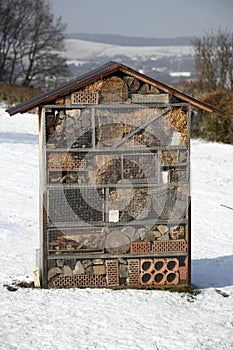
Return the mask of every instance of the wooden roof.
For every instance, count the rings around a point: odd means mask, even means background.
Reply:
[[[208,112],[215,112],[223,115],[223,112],[216,108],[208,104],[202,102],[188,95],[183,93],[178,90],[151,78],[140,73],[127,66],[116,62],[111,61],[103,65],[70,81],[61,86],[50,91],[39,95],[6,110],[11,116],[17,113],[24,113],[29,111],[37,107],[48,104],[56,99],[72,92],[76,90],[94,82],[118,71],[125,73],[141,80],[152,85],[166,93],[173,95],[178,98],[183,100],[198,108]]]

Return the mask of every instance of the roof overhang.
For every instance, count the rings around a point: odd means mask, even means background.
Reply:
[[[199,109],[209,112],[215,112],[223,116],[224,112],[208,104],[202,102],[178,90],[160,82],[142,74],[138,72],[133,69],[122,64],[116,62],[110,61],[102,66],[97,68],[74,79],[61,86],[50,91],[39,95],[6,110],[11,116],[18,113],[25,113],[33,109],[50,103],[56,99],[92,83],[97,80],[102,79],[109,75],[119,71],[123,72],[141,80],[154,86],[159,89],[176,97],[182,100]]]

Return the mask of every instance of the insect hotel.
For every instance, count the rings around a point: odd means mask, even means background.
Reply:
[[[8,109],[9,114],[24,113],[38,106],[39,114],[40,160],[40,273],[42,288],[101,287],[118,288],[122,287],[153,288],[186,286],[190,284],[190,251],[191,245],[190,232],[190,120],[192,108],[198,108],[210,112],[216,111],[214,108],[119,63],[110,62],[73,80],[60,87]]]

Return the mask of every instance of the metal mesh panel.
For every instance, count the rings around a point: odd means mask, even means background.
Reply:
[[[48,203],[49,210],[48,214],[51,222],[68,222],[83,221],[87,223],[95,222],[99,222],[103,221],[103,207],[104,203],[103,198],[104,195],[101,189],[97,190],[91,189],[77,189],[69,188],[71,189],[64,188],[62,189],[52,189],[48,191]]]
[[[161,191],[159,188],[157,190],[152,190],[152,196],[153,208],[158,217],[164,220],[179,220],[186,217],[187,210],[188,206],[188,190],[186,186],[180,187],[172,186],[167,186],[161,187]]]
[[[123,155],[123,178],[129,180],[133,183],[157,183],[158,172],[157,153],[138,153],[134,153],[129,155]]]
[[[123,108],[119,107],[118,109],[110,109],[112,108],[101,109],[96,112],[98,128],[97,129],[97,136],[99,147],[114,146],[122,148],[141,147],[148,147],[159,146],[161,143],[159,136],[160,129],[159,131],[158,125],[151,126],[154,120],[161,112],[161,110],[153,108]]]
[[[47,193],[47,249],[50,256],[49,269],[49,286],[54,287],[116,286],[123,284],[147,286],[176,284],[187,277],[187,270],[182,267],[179,271],[179,260],[174,258],[141,259],[142,256],[168,256],[172,254],[187,256],[187,215],[189,188],[187,129],[187,116],[181,109],[157,108],[146,106],[120,103],[116,106],[108,104],[113,101],[121,103],[124,96],[124,87],[113,94],[109,94],[109,86],[95,94],[88,90],[71,95],[71,102],[77,104],[94,104],[89,107],[80,105],[79,108],[63,110],[59,109],[47,116],[47,126],[46,130],[47,144],[46,172],[48,188]],[[52,260],[70,258],[76,262],[60,269],[59,261],[56,266]],[[100,267],[92,261],[91,266],[85,267],[86,262],[99,254],[101,262]],[[99,106],[97,102],[106,103],[105,107]],[[140,259],[136,259],[136,255],[140,255]]]
[[[92,132],[91,125],[91,111],[88,109],[85,110],[81,109],[76,109],[72,111],[60,111],[55,115],[51,115],[47,122],[46,137],[47,143],[47,147],[51,149],[56,148],[91,148],[93,144]]]
[[[48,169],[49,171],[54,170],[58,171],[65,170],[86,170],[87,166],[86,161],[83,156],[84,155],[78,154],[73,154],[65,152],[53,152],[48,155]]]
[[[48,251],[50,255],[71,254],[79,253],[96,252],[100,253],[103,252],[104,246],[104,236],[102,228],[97,228],[90,226],[91,227],[78,229],[70,228],[64,228],[59,230],[57,229],[48,229]]]

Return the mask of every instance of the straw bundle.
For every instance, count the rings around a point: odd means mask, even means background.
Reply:
[[[188,144],[188,133],[187,116],[185,112],[181,110],[183,109],[181,108],[177,108],[179,109],[172,109],[165,117],[165,121],[166,119],[169,123],[175,130],[176,131],[180,133],[180,136],[183,144],[186,145]]]
[[[102,87],[103,83],[103,81],[101,80],[99,80],[89,85],[85,86],[83,90],[81,91],[89,92],[93,92],[100,91]]]

